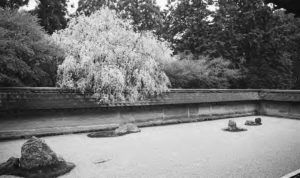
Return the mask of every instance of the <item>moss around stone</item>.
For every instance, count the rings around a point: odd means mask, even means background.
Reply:
[[[103,137],[113,137],[122,136],[120,135],[115,134],[114,130],[110,131],[101,131],[88,134],[87,136],[92,138]]]
[[[110,131],[104,131],[96,132],[88,134],[88,137],[113,137],[125,135],[131,133],[135,133],[140,132],[140,129],[134,124],[129,123],[129,124],[120,125],[117,129]]]
[[[58,162],[57,164],[48,166],[38,167],[30,169],[26,169],[22,168],[18,165],[19,160],[20,159],[11,157],[7,162],[1,164],[0,167],[0,175],[11,175],[23,177],[28,178],[52,178],[60,176],[65,174],[71,171],[75,166],[73,163],[66,162],[62,161],[63,162]],[[13,158],[14,160],[11,159]]]
[[[43,140],[35,137],[31,137],[27,142],[23,144],[21,152],[21,159],[12,157],[8,159],[8,161],[0,165],[0,175],[12,175],[25,177],[32,178],[39,178],[41,177],[46,178],[50,178],[57,177],[71,171],[75,166],[73,163],[66,162],[63,158],[59,158]]]
[[[19,159],[14,157],[10,157],[6,162],[0,164],[0,175],[11,175],[12,172],[16,170],[15,169],[19,167]]]
[[[234,130],[230,130],[229,128],[222,129],[225,131],[232,132],[236,132],[247,131],[247,129],[243,128],[238,128]]]

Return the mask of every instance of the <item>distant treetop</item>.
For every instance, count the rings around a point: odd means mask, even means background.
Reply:
[[[18,8],[24,5],[28,4],[29,0],[1,0],[0,3],[0,7],[5,8],[14,8],[12,9]]]
[[[79,14],[84,13],[85,15],[89,15],[103,7],[108,7],[116,11],[120,14],[122,18],[128,19],[132,19],[132,24],[135,30],[138,31],[148,30],[155,31],[162,25],[162,13],[160,9],[155,0],[79,0],[77,12]]]
[[[278,6],[275,8],[282,8],[286,9],[288,13],[293,13],[297,16],[300,16],[300,1],[298,0],[266,0],[267,3],[273,3]]]

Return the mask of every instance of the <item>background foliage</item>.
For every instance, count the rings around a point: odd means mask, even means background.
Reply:
[[[149,30],[157,32],[162,26],[162,13],[155,0],[79,0],[79,6],[77,10],[78,14],[84,13],[84,14],[88,15],[100,9],[105,6],[118,12],[123,19],[131,19],[134,30],[137,31]]]
[[[65,29],[70,18],[72,23],[81,18],[83,13],[88,16],[105,6],[116,11],[121,19],[126,20],[127,27],[140,34],[139,41],[144,38],[150,39],[163,41],[167,40],[171,45],[173,52],[167,52],[176,56],[181,55],[179,59],[170,63],[163,60],[159,61],[159,66],[164,69],[174,87],[193,88],[198,87],[209,88],[213,87],[240,88],[267,88],[290,89],[300,89],[300,19],[278,8],[283,7],[282,1],[268,0],[169,0],[167,8],[163,10],[159,8],[155,0],[80,0],[76,15],[67,14],[67,0],[52,1],[48,0],[40,0],[39,5],[31,12],[39,18],[38,23],[50,34],[57,30]],[[28,0],[1,0],[0,7],[18,8],[28,3]],[[217,62],[223,71],[236,71],[235,78],[230,75],[222,75],[212,67],[208,67],[210,63]],[[156,55],[155,59],[162,59],[165,53],[155,48],[150,55]],[[10,53],[11,58],[20,58],[20,53]],[[13,30],[6,23],[2,28]],[[91,29],[82,27],[82,34]],[[3,39],[0,46],[9,45]],[[220,85],[216,85],[216,79],[220,78]],[[16,48],[9,42],[10,46],[5,48]],[[272,4],[266,2],[276,2],[279,6]],[[96,20],[90,23],[104,23]],[[36,36],[29,36],[34,42]],[[290,8],[288,12],[298,12],[296,11]],[[2,38],[7,38],[3,30]],[[157,35],[150,35],[147,31],[150,31]],[[86,35],[82,41],[91,36]],[[65,51],[67,46],[61,45]],[[2,59],[2,65],[7,58]],[[288,5],[291,7],[292,0]],[[65,59],[70,60],[70,56]],[[44,54],[48,55],[49,51]]]
[[[299,47],[299,20],[290,15],[282,13],[282,10],[276,10],[262,0],[218,0],[214,6],[219,7],[214,11],[207,10],[211,1],[180,0],[175,3],[169,2],[169,13],[166,17],[165,27],[168,34],[164,36],[171,42],[176,54],[189,50],[195,55],[206,55],[213,59],[220,57],[230,61],[233,67],[241,70],[244,77],[234,84],[233,88],[279,88],[284,89],[300,87],[296,82],[299,77],[299,73],[294,72],[300,70],[299,65],[294,65],[300,62],[300,55],[295,53]]]
[[[238,80],[241,76],[239,70],[234,69],[230,69],[230,62],[221,58],[210,59],[207,57],[200,56],[197,60],[189,60],[185,59],[181,60],[177,60],[166,65],[165,66],[165,71],[171,82],[173,88],[229,88],[233,80]]]
[[[20,13],[15,10],[0,9],[0,86],[54,86],[56,81],[56,73],[59,60],[63,53],[52,42],[38,23],[38,19],[35,17],[25,12]]]

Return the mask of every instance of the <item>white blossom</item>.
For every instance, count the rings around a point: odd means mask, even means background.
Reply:
[[[118,17],[114,11],[105,8],[95,12],[89,16],[82,15],[71,20],[68,28],[57,32],[51,37],[64,49],[67,55],[63,63],[59,66],[58,75],[58,85],[64,88],[77,89],[83,92],[92,92],[98,98],[100,102],[111,102],[123,100],[134,101],[153,95],[159,94],[167,90],[169,82],[168,78],[162,70],[163,64],[173,60],[171,56],[171,51],[167,43],[157,40],[154,35],[149,32],[144,32],[140,33],[134,32],[129,20],[124,20]]]

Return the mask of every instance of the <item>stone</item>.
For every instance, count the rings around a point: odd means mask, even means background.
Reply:
[[[36,168],[28,170],[23,169],[21,168],[16,170],[12,175],[15,175],[23,177],[34,178],[53,178],[58,177],[67,173],[71,171],[75,166],[73,163],[71,163],[63,161],[64,162],[60,162],[54,165],[43,167]]]
[[[131,133],[136,133],[141,131],[135,124],[129,123],[128,124],[124,124],[119,126],[119,127],[114,130],[110,131],[101,131],[88,134],[87,136],[92,138],[103,137],[115,137],[125,135]]]
[[[7,161],[1,164],[0,165],[0,175],[3,175],[8,174],[14,170],[15,168],[19,167],[19,159],[14,157],[10,157]]]
[[[28,141],[24,143],[21,149],[20,167],[24,169],[30,169],[44,166],[48,166],[56,164],[60,162],[57,156],[51,149],[44,141],[44,140],[34,137],[33,137],[28,140]]]
[[[223,129],[224,131],[235,132],[247,131],[247,129],[237,127],[237,125],[235,121],[231,120],[229,120],[228,125],[228,127]]]
[[[75,164],[66,161],[62,158],[57,156],[45,142],[41,139],[35,137],[31,137],[28,141],[24,143],[21,149],[21,159],[12,157],[8,159],[5,163],[0,164],[0,175],[13,175],[22,177],[33,178],[37,178],[41,177],[46,178],[51,178],[60,176],[65,174],[71,171],[75,166]]]
[[[135,124],[129,123],[127,124],[121,125],[113,132],[117,135],[122,135],[130,133],[135,133],[140,132],[140,130]]]
[[[258,124],[262,124],[261,121],[262,121],[261,118],[255,118],[255,123]]]
[[[252,126],[256,126],[261,125],[261,118],[256,118],[255,121],[247,120],[246,119],[245,125]]]
[[[256,123],[255,122],[250,120],[246,120],[245,125],[256,125]]]
[[[110,130],[112,131],[101,131],[90,133],[86,136],[93,138],[104,137],[114,137],[119,136],[115,134],[114,130]]]
[[[232,131],[237,130],[237,126],[235,121],[231,120],[229,120],[228,125],[228,130]]]

